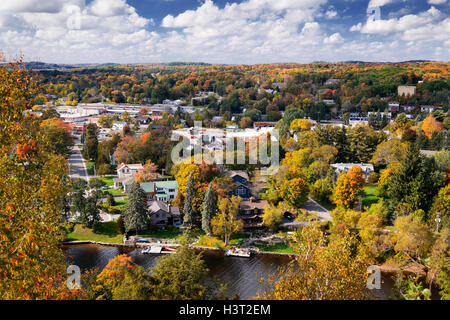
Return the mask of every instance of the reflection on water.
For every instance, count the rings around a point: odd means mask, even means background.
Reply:
[[[231,297],[238,294],[241,299],[249,299],[253,298],[261,287],[259,279],[266,278],[277,271],[279,267],[285,266],[289,262],[289,258],[285,256],[267,255],[257,255],[250,258],[226,257],[220,252],[203,252],[203,257],[211,275],[211,279],[216,278],[221,282],[228,284],[228,296]],[[132,257],[135,262],[148,270],[156,264],[159,255],[141,254],[140,251],[132,248],[114,247],[105,247],[97,245],[73,245],[64,248],[65,252],[69,259],[70,263],[78,265],[83,270],[90,268],[97,267],[101,270],[106,266],[110,259],[118,255],[126,253]],[[382,290],[377,290],[376,295],[381,299],[387,299],[392,286],[392,280],[383,278]]]

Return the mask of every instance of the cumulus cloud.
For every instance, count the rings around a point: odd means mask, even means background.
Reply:
[[[410,52],[431,54],[427,58],[448,56],[449,20],[444,13],[434,7],[421,13],[406,15],[400,14],[385,20],[361,22],[351,27],[355,37],[350,38],[339,28],[331,28],[323,20],[338,22],[336,9],[325,0],[245,0],[218,6],[217,1],[207,0],[201,1],[195,9],[164,17],[158,30],[152,18],[142,16],[125,0],[1,0],[0,5],[0,47],[13,55],[22,50],[27,60],[36,59],[51,62],[83,62],[87,63],[102,62],[132,62],[201,61],[217,63],[263,63],[288,61],[305,62],[320,60],[336,61],[349,59],[386,60],[396,56],[403,56],[400,50],[404,48]],[[384,5],[397,0],[371,0],[371,4]],[[440,41],[439,50],[421,42]]]
[[[428,0],[429,5],[430,4],[437,5],[441,5],[446,3],[448,1],[446,0]]]
[[[324,41],[325,44],[332,44],[339,43],[344,41],[344,38],[339,34],[341,33],[334,33],[334,34],[330,36],[325,38]]]

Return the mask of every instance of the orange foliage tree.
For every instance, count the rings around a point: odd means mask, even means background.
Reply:
[[[431,139],[434,133],[439,133],[444,130],[444,127],[442,123],[438,121],[431,115],[429,115],[424,121],[422,125],[422,129],[424,133],[428,139]]]
[[[83,291],[69,290],[66,285],[66,259],[59,245],[64,238],[61,216],[67,184],[67,166],[63,156],[41,153],[36,137],[39,132],[39,124],[37,118],[31,115],[26,115],[26,111],[32,107],[32,99],[35,93],[35,87],[32,77],[16,63],[0,68],[0,143],[0,215],[0,299],[66,299],[78,297]]]
[[[340,174],[337,180],[336,188],[334,196],[334,201],[337,206],[342,207],[347,209],[353,207],[357,201],[360,194],[362,190],[364,182],[363,172],[361,168],[357,166],[353,166],[348,172],[344,172]]]

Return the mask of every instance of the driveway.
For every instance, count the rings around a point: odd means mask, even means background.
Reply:
[[[329,221],[333,220],[328,210],[311,198],[310,198],[303,204],[302,209],[303,209],[310,212],[315,212],[319,215],[318,216],[319,221]]]
[[[70,174],[68,175],[72,178],[80,178],[85,180],[88,181],[88,175],[86,166],[80,150],[76,144],[72,149],[72,153],[68,159],[69,165]]]

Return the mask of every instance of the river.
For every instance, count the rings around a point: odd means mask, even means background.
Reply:
[[[277,271],[279,267],[286,265],[289,261],[289,257],[285,256],[271,255],[255,255],[250,258],[224,257],[223,252],[205,251],[203,257],[207,266],[210,271],[211,279],[216,278],[221,282],[228,284],[228,296],[232,297],[238,294],[241,299],[245,300],[253,298],[261,287],[259,279],[266,278]],[[71,264],[78,265],[82,270],[97,267],[101,270],[106,266],[110,259],[118,255],[125,253],[132,257],[135,262],[148,270],[156,264],[157,255],[146,254],[146,255],[140,253],[140,249],[121,247],[114,247],[89,244],[90,245],[71,245],[63,248]],[[391,279],[383,277],[381,290],[376,290],[375,295],[380,299],[387,299],[390,295],[393,283]]]

